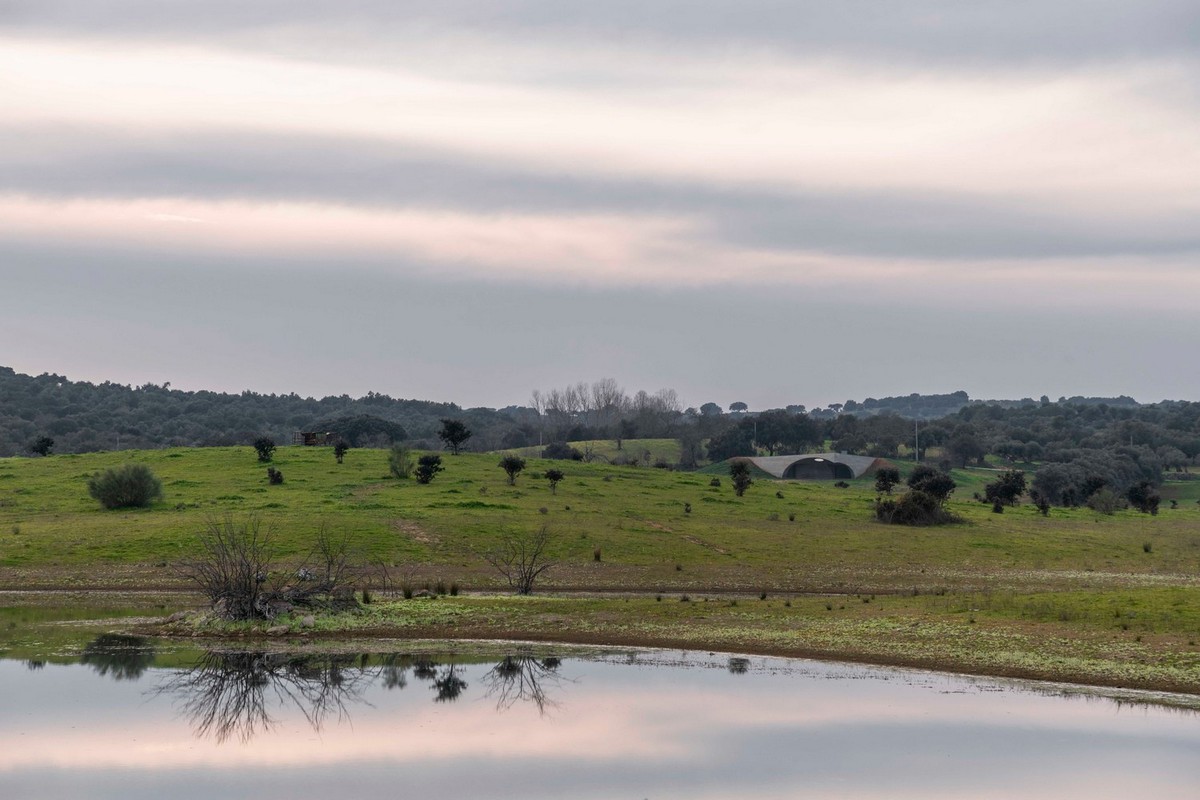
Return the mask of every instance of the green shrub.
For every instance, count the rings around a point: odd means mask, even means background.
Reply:
[[[258,460],[263,463],[270,462],[276,449],[276,445],[273,439],[264,436],[256,439],[253,444],[257,454]]]
[[[437,473],[444,470],[441,464],[441,457],[438,455],[421,455],[416,470],[416,479],[418,483],[427,484],[431,482]]]
[[[403,444],[396,444],[391,447],[388,457],[388,465],[390,473],[396,478],[403,479],[409,478],[412,472],[414,464],[413,456],[411,450]]]
[[[154,501],[162,498],[162,483],[147,466],[140,464],[127,464],[93,475],[88,484],[88,492],[107,509],[142,507],[148,506]]]

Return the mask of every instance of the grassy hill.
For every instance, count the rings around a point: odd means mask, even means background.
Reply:
[[[508,486],[495,454],[444,455],[445,470],[429,485],[389,477],[384,450],[352,450],[340,466],[327,448],[280,447],[272,464],[286,475],[283,485],[272,486],[250,447],[104,453],[0,460],[0,580],[5,568],[63,569],[78,574],[114,564],[169,565],[188,553],[207,519],[255,514],[274,527],[283,550],[299,557],[320,525],[346,532],[362,551],[387,563],[462,573],[464,579],[487,578],[479,552],[494,545],[503,533],[549,527],[555,535],[554,555],[565,564],[556,581],[602,587],[673,585],[771,586],[804,590],[954,586],[975,582],[1038,583],[1043,572],[1153,576],[1200,574],[1200,510],[1190,503],[1152,517],[1129,511],[1107,518],[1085,509],[1057,510],[1044,519],[1028,504],[998,515],[968,498],[993,474],[986,471],[955,471],[960,487],[951,506],[968,524],[931,529],[901,529],[872,522],[873,483],[859,479],[843,490],[828,483],[757,480],[743,499],[735,496],[728,480],[713,488],[708,475],[647,468],[531,459],[514,487]],[[87,495],[86,481],[95,471],[128,461],[147,463],[163,481],[165,497],[150,510],[106,511]],[[568,473],[555,495],[540,474],[553,465]]]
[[[850,486],[758,479],[741,499],[726,479],[711,487],[711,475],[649,468],[529,459],[528,469],[509,487],[497,454],[444,455],[446,470],[427,486],[389,476],[384,450],[352,450],[340,466],[328,448],[279,447],[273,463],[286,479],[273,487],[249,446],[0,459],[0,589],[179,586],[175,565],[195,552],[197,536],[208,520],[256,515],[274,529],[283,553],[298,562],[321,526],[347,535],[358,550],[407,582],[445,578],[473,593],[424,605],[400,602],[371,605],[363,614],[329,624],[391,636],[510,638],[690,647],[838,658],[1200,692],[1200,508],[1191,502],[1153,517],[1128,511],[1105,517],[1086,509],[1055,510],[1045,519],[1028,504],[997,514],[969,497],[996,473],[990,470],[954,471],[960,487],[950,505],[965,524],[909,530],[872,521],[873,481],[856,479]],[[514,598],[472,592],[501,585],[481,555],[507,532],[535,531],[548,526],[556,565],[541,588],[590,593]],[[129,461],[147,464],[164,482],[165,498],[147,510],[107,511],[87,495],[86,483],[94,472]],[[540,473],[553,465],[568,474],[554,495]]]

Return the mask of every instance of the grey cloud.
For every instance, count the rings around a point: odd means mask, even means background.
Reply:
[[[565,3],[558,0],[399,2],[392,0],[212,0],[204,3],[167,3],[162,0],[11,0],[5,4],[4,21],[9,27],[34,31],[183,38],[232,37],[269,31],[282,35],[294,27],[357,28],[379,38],[420,36],[432,31],[466,31],[504,36],[627,43],[632,40],[654,40],[669,46],[716,48],[761,45],[794,53],[902,60],[943,60],[963,62],[1064,61],[1195,54],[1200,47],[1200,9],[1193,0],[1144,0],[1140,2],[1101,2],[1097,0],[1009,0],[987,3],[944,0],[801,2],[794,0],[740,0],[736,2],[613,0],[602,3]]]
[[[776,250],[816,250],[835,254],[934,259],[982,259],[1080,257],[1122,254],[1162,255],[1200,252],[1200,235],[1189,216],[1113,221],[1028,208],[1024,203],[920,192],[778,192],[695,183],[540,173],[510,165],[377,141],[236,133],[158,137],[128,132],[58,128],[0,128],[0,190],[46,197],[177,197],[314,202],[389,208],[416,207],[484,213],[522,212],[559,213],[685,214],[705,219],[713,242]]]
[[[0,266],[6,313],[0,316],[0,363],[27,372],[57,371],[78,379],[132,383],[169,380],[179,387],[355,395],[371,390],[482,406],[526,402],[532,389],[611,375],[630,388],[675,387],[688,404],[742,400],[758,407],[824,403],[884,394],[965,390],[978,397],[1130,394],[1143,400],[1200,395],[1200,380],[1194,370],[1162,368],[1166,364],[1189,364],[1200,324],[1191,312],[1100,309],[1025,308],[1019,290],[984,294],[957,304],[932,284],[920,297],[901,300],[866,285],[845,291],[750,285],[694,288],[683,281],[668,290],[595,289],[411,277],[400,264],[388,275],[350,263],[269,262],[265,259],[224,259],[218,265],[182,254],[165,257],[93,245],[61,243],[22,248],[4,243]]]

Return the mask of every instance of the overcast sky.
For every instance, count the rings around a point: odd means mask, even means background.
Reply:
[[[0,0],[0,364],[33,374],[56,371],[77,380],[170,383],[177,388],[414,397],[492,406],[527,403],[531,390],[612,376],[629,390],[675,388],[687,404],[747,402],[753,409],[965,388],[973,397],[1130,394],[1144,401],[1200,398],[1200,5],[1193,0],[658,1],[276,0]]]

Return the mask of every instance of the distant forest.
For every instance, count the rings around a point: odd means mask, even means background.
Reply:
[[[331,432],[356,447],[388,445],[401,440],[417,448],[438,448],[437,432],[444,418],[461,419],[473,433],[465,449],[483,451],[602,439],[675,438],[681,443],[682,468],[741,455],[805,452],[820,449],[893,458],[911,458],[915,433],[924,460],[932,455],[947,465],[1008,464],[1037,470],[1040,491],[1058,503],[1074,503],[1102,484],[1120,491],[1143,480],[1158,484],[1168,475],[1185,478],[1200,456],[1200,403],[1177,401],[1141,404],[1128,397],[971,401],[966,392],[874,398],[810,409],[797,405],[752,412],[742,403],[684,408],[673,390],[629,395],[611,379],[532,393],[530,406],[464,409],[456,404],[394,398],[381,394],[306,398],[296,395],[171,390],[169,384],[134,387],[108,382],[97,385],[52,374],[28,376],[0,366],[0,456],[27,455],[38,439],[52,439],[55,454],[120,449],[247,444],[264,435],[286,445],[298,431]]]

